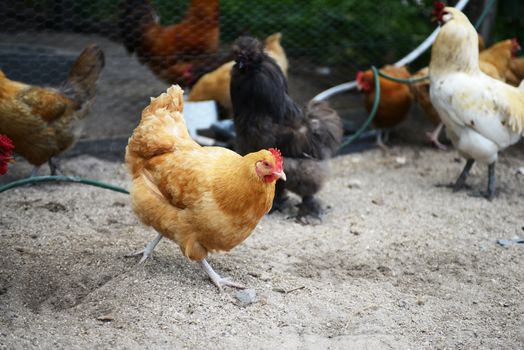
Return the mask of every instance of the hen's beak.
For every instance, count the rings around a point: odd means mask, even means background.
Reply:
[[[273,175],[283,180],[284,181],[288,180],[287,179],[286,175],[283,170],[279,172],[273,172]]]

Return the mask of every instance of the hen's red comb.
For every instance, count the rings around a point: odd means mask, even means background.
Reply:
[[[10,151],[14,149],[14,145],[12,141],[8,136],[0,134],[0,148],[5,150],[6,151]]]
[[[356,77],[356,81],[359,82],[361,82],[364,74],[364,72],[359,70],[360,71],[357,71]]]
[[[281,153],[278,149],[274,148],[270,148],[269,151],[271,152],[275,159],[276,163],[276,167],[280,169],[282,168],[283,160],[282,154]]]

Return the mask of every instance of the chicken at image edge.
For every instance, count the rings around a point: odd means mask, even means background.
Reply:
[[[448,136],[457,150],[468,161],[453,187],[455,191],[462,189],[474,161],[488,164],[488,182],[487,191],[482,195],[491,200],[495,194],[495,164],[498,157],[498,153],[519,140],[524,130],[524,98],[523,83],[517,88],[488,76],[480,70],[476,31],[466,16],[460,11],[438,2],[435,6],[435,14],[441,26],[441,29],[432,48],[429,68],[431,101],[445,125]]]
[[[11,138],[15,146],[16,153],[21,155],[34,166],[32,176],[37,175],[38,170],[41,165],[48,161],[52,176],[56,173],[57,165],[52,158],[62,153],[72,146],[80,136],[85,118],[89,112],[91,103],[96,93],[96,85],[104,64],[104,53],[97,45],[93,44],[85,48],[74,63],[65,82],[57,88],[32,86],[24,83],[10,80],[0,70],[0,133],[5,134]]]
[[[152,98],[149,106],[144,109],[140,123],[134,131],[126,149],[126,162],[132,177],[131,196],[133,210],[143,223],[154,228],[158,233],[157,237],[142,251],[135,255],[142,255],[141,263],[148,258],[163,236],[178,244],[183,254],[189,259],[199,261],[213,283],[221,290],[223,286],[244,287],[219,276],[205,260],[209,252],[228,251],[243,241],[249,236],[263,216],[270,210],[275,192],[275,181],[286,178],[282,168],[282,157],[277,149],[262,150],[242,156],[228,149],[219,147],[202,147],[189,136],[182,113],[183,109],[183,90],[177,86],[173,86],[156,98]]]

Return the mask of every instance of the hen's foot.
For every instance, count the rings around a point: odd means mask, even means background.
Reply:
[[[435,146],[437,148],[444,151],[447,150],[447,147],[438,140],[438,135],[434,135],[434,133],[432,132],[427,132],[426,135],[431,144]]]
[[[315,199],[314,197],[310,196],[306,196],[298,206],[299,209],[297,215],[293,217],[296,221],[302,224],[307,225],[314,224],[318,224],[322,222],[322,218],[323,212],[320,202]]]
[[[439,149],[442,150],[446,150],[447,148],[446,146],[439,142],[439,136],[443,128],[444,124],[441,122],[436,128],[435,130],[431,132],[427,132],[426,135],[430,142]]]
[[[57,175],[57,173],[62,173],[60,174],[64,173],[61,171],[59,161],[56,159],[51,158],[48,160],[48,164],[50,169],[50,174],[53,176]]]
[[[156,238],[152,241],[142,250],[135,253],[130,253],[132,254],[125,255],[125,257],[129,257],[142,256],[138,263],[139,264],[140,264],[144,263],[147,259],[152,258],[153,254],[153,252],[156,246],[160,241],[162,239],[162,235],[158,234]]]
[[[205,259],[204,258],[201,262],[200,260],[201,265],[205,272],[206,272],[213,283],[219,290],[221,292],[223,291],[223,287],[228,286],[228,287],[232,287],[240,289],[244,289],[247,287],[241,284],[232,281],[228,278],[223,278],[214,271],[213,269]]]

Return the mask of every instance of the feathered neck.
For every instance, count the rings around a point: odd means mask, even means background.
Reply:
[[[431,53],[431,59],[429,68],[430,76],[455,72],[462,72],[470,74],[480,73],[479,62],[478,35],[468,19],[463,15],[460,17],[454,13],[454,18],[443,25],[433,45]]]

